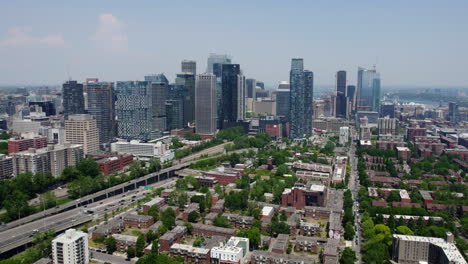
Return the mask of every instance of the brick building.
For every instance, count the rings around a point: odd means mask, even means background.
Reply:
[[[426,134],[426,129],[424,128],[416,128],[410,127],[412,128],[407,128],[406,135],[408,141],[414,142],[415,137],[418,136],[425,136]]]
[[[47,137],[35,137],[33,138],[25,138],[9,139],[8,142],[8,154],[20,152],[25,151],[31,148],[38,149],[47,147]]]
[[[227,238],[230,238],[231,236],[235,236],[236,232],[236,230],[231,228],[225,228],[208,225],[200,224],[192,224],[192,234],[198,236],[223,236]]]
[[[183,226],[176,226],[176,227],[159,238],[160,251],[170,251],[171,245],[172,245],[181,241],[188,231],[187,227]]]
[[[281,205],[285,207],[292,206],[298,209],[304,209],[305,206],[325,206],[327,194],[327,188],[322,184],[313,183],[309,182],[309,183],[305,185],[301,184],[297,184],[291,189],[285,189],[282,194]]]
[[[123,217],[124,225],[126,226],[130,226],[136,228],[141,228],[145,229],[154,224],[154,221],[153,217],[146,215],[127,214]]]
[[[98,160],[97,163],[99,166],[102,173],[107,176],[113,173],[118,172],[124,169],[124,167],[129,166],[133,160],[133,155],[124,154],[122,155],[117,156],[113,157],[110,157]]]
[[[226,184],[232,183],[235,179],[239,179],[242,174],[244,173],[244,169],[238,169],[230,168],[221,167],[214,169],[207,172],[206,173],[205,175],[209,177],[213,177],[221,184],[228,185]]]
[[[279,234],[272,246],[272,252],[280,254],[282,254],[286,253],[289,241],[289,235],[285,234]]]
[[[170,256],[175,257],[181,257],[184,259],[184,263],[206,264],[210,263],[210,249],[204,248],[194,247],[189,245],[176,243],[170,247]]]
[[[145,214],[148,214],[149,209],[153,206],[155,206],[159,208],[160,210],[165,204],[165,199],[160,197],[155,197],[150,201],[144,204],[143,203],[142,209]]]

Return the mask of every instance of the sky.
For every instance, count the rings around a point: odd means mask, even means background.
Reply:
[[[172,82],[183,59],[197,60],[197,73],[205,72],[208,53],[230,54],[234,63],[239,63],[246,77],[264,81],[269,88],[276,88],[279,81],[288,80],[291,58],[297,57],[304,58],[305,68],[314,72],[315,84],[335,84],[335,74],[339,69],[348,71],[348,84],[355,84],[358,65],[371,68],[374,64],[381,74],[382,86],[468,87],[468,0],[437,1],[433,0],[394,0],[390,1],[362,0],[287,0],[241,0],[231,1],[209,0],[165,1],[151,0],[129,1],[110,0],[74,1],[52,0],[17,0],[0,2],[0,85],[48,85],[61,84],[70,77],[82,82],[88,77],[96,77],[103,81],[142,80],[145,74],[164,73]]]

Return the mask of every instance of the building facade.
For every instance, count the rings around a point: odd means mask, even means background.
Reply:
[[[292,61],[290,75],[290,110],[289,114],[290,128],[290,137],[294,139],[301,139],[310,136],[312,131],[313,87],[313,73],[309,71],[305,71],[303,65],[303,58],[293,58]]]
[[[62,87],[63,110],[65,119],[70,115],[77,114],[85,114],[85,108],[84,91],[83,84],[71,80],[64,83]]]
[[[223,128],[227,127],[231,124],[239,122],[244,120],[245,114],[245,79],[241,72],[239,64],[224,64],[222,67],[222,85],[221,108],[219,120],[219,127]]]
[[[96,121],[97,126],[99,134],[99,144],[109,144],[116,135],[116,126],[115,99],[114,84],[110,82],[86,82],[87,99],[88,113],[93,116]]]
[[[276,115],[278,116],[287,117],[289,116],[290,104],[290,86],[288,82],[281,82],[278,87],[277,91],[276,92]]]
[[[65,120],[65,142],[73,144],[78,144],[82,145],[85,154],[98,152],[99,148],[99,134],[96,120],[91,115],[85,114],[78,114],[76,115],[70,115],[68,119],[69,120]]]
[[[338,71],[336,75],[336,89],[335,110],[335,117],[343,118],[347,118],[348,114],[348,99],[346,95],[347,89],[346,85],[347,81],[346,76],[346,71]]]
[[[217,104],[216,99],[216,75],[209,73],[199,74],[196,82],[195,99],[195,113],[196,133],[200,134],[211,135],[216,132],[216,118],[217,112],[216,108]]]
[[[181,63],[181,72],[185,72],[190,73],[196,76],[196,61],[190,60],[183,60]]]
[[[65,231],[65,233],[60,235],[53,240],[52,241],[52,255],[54,264],[88,264],[89,260],[88,235],[81,231],[77,231],[74,229],[69,229]]]
[[[357,96],[357,100],[356,104],[357,108],[356,111],[379,111],[380,101],[380,74],[376,71],[375,67],[372,69],[367,69],[360,67],[358,69]]]

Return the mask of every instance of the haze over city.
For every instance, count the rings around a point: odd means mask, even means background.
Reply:
[[[348,81],[355,83],[358,66],[371,67],[375,64],[382,75],[382,86],[396,86],[467,87],[468,52],[464,51],[468,44],[468,26],[468,1],[418,1],[297,1],[293,3],[286,1],[142,1],[137,3],[125,1],[81,1],[72,3],[59,1],[10,1],[2,3],[0,14],[0,85],[59,85],[70,76],[74,79],[82,80],[88,77],[97,77],[103,80],[136,80],[149,73],[164,72],[171,80],[175,77],[182,59],[196,60],[201,73],[205,68],[209,53],[231,54],[234,63],[240,63],[245,75],[264,81],[267,87],[275,89],[279,81],[288,79],[291,57],[300,57],[305,59],[305,68],[315,72],[315,84],[334,84],[335,71],[348,70]]]

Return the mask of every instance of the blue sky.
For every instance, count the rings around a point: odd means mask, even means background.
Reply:
[[[230,54],[235,63],[239,63],[246,76],[262,80],[271,87],[288,78],[291,57],[304,57],[306,68],[315,72],[315,84],[333,84],[335,72],[339,70],[347,70],[349,83],[355,83],[357,66],[371,67],[375,63],[380,72],[383,86],[407,85],[412,86],[468,86],[468,0],[441,1],[423,0],[363,1],[304,0],[276,1],[219,1],[126,1],[106,0],[92,1],[32,0],[28,1],[17,0],[0,2],[0,84],[59,84],[66,80],[69,72],[72,78],[82,81],[87,77],[96,77],[106,81],[142,79],[145,74],[163,72],[172,80],[180,68],[180,60],[192,59],[197,61],[198,73],[205,70],[207,57],[210,52]]]

